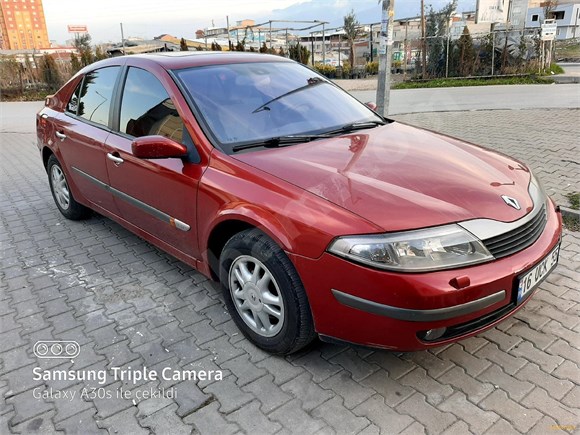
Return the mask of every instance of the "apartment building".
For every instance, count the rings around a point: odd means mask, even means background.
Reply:
[[[42,0],[0,0],[0,48],[4,50],[32,50],[50,47]]]

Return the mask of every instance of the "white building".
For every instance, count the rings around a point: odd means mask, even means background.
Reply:
[[[544,19],[549,18],[555,19],[557,26],[556,39],[563,39],[580,38],[580,3],[573,4],[565,4],[557,5],[550,13],[548,18],[543,15],[545,11],[543,7],[528,8],[526,19],[526,28],[540,28]]]

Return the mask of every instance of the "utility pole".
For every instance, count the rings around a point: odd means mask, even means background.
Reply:
[[[370,27],[370,38],[369,42],[370,48],[370,62],[373,62],[373,25],[371,22]]]
[[[230,46],[231,48],[230,28],[229,21],[229,16],[226,16],[227,31],[228,45],[228,50]]]
[[[122,47],[123,55],[125,55],[126,54],[125,49],[125,41],[123,27],[123,23],[120,23],[121,35],[122,43]]]
[[[424,4],[424,0],[421,0],[421,44],[422,66],[422,79],[426,79],[426,36],[425,21]]]
[[[388,113],[390,98],[390,88],[393,36],[393,32],[394,0],[382,0],[382,9],[381,30],[379,52],[379,66],[378,85],[376,97],[377,105],[377,112],[385,117]]]
[[[409,22],[407,18],[405,29],[404,50],[404,73],[403,80],[406,81],[407,77],[408,55],[407,57],[408,45],[408,24]]]
[[[325,23],[323,23],[322,26],[322,62],[324,66],[326,63],[326,52],[325,33]]]

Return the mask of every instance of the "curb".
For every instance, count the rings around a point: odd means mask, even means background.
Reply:
[[[574,220],[580,225],[580,210],[571,209],[571,208],[563,206],[559,206],[563,217],[567,217]]]
[[[579,84],[580,82],[580,76],[565,76],[567,75],[561,76],[556,76],[558,75],[550,77],[554,80],[555,84]]]

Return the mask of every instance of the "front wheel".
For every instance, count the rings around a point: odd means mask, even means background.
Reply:
[[[280,247],[264,233],[256,229],[241,232],[235,235],[226,243],[220,258],[220,279],[226,304],[235,322],[245,336],[261,348],[275,354],[288,354],[297,351],[310,343],[315,336],[311,312],[305,290],[293,265]]]
[[[75,200],[70,189],[65,175],[61,165],[57,158],[53,154],[48,158],[47,167],[50,189],[55,202],[60,212],[67,218],[73,220],[78,220],[86,218],[90,215],[90,210]]]

